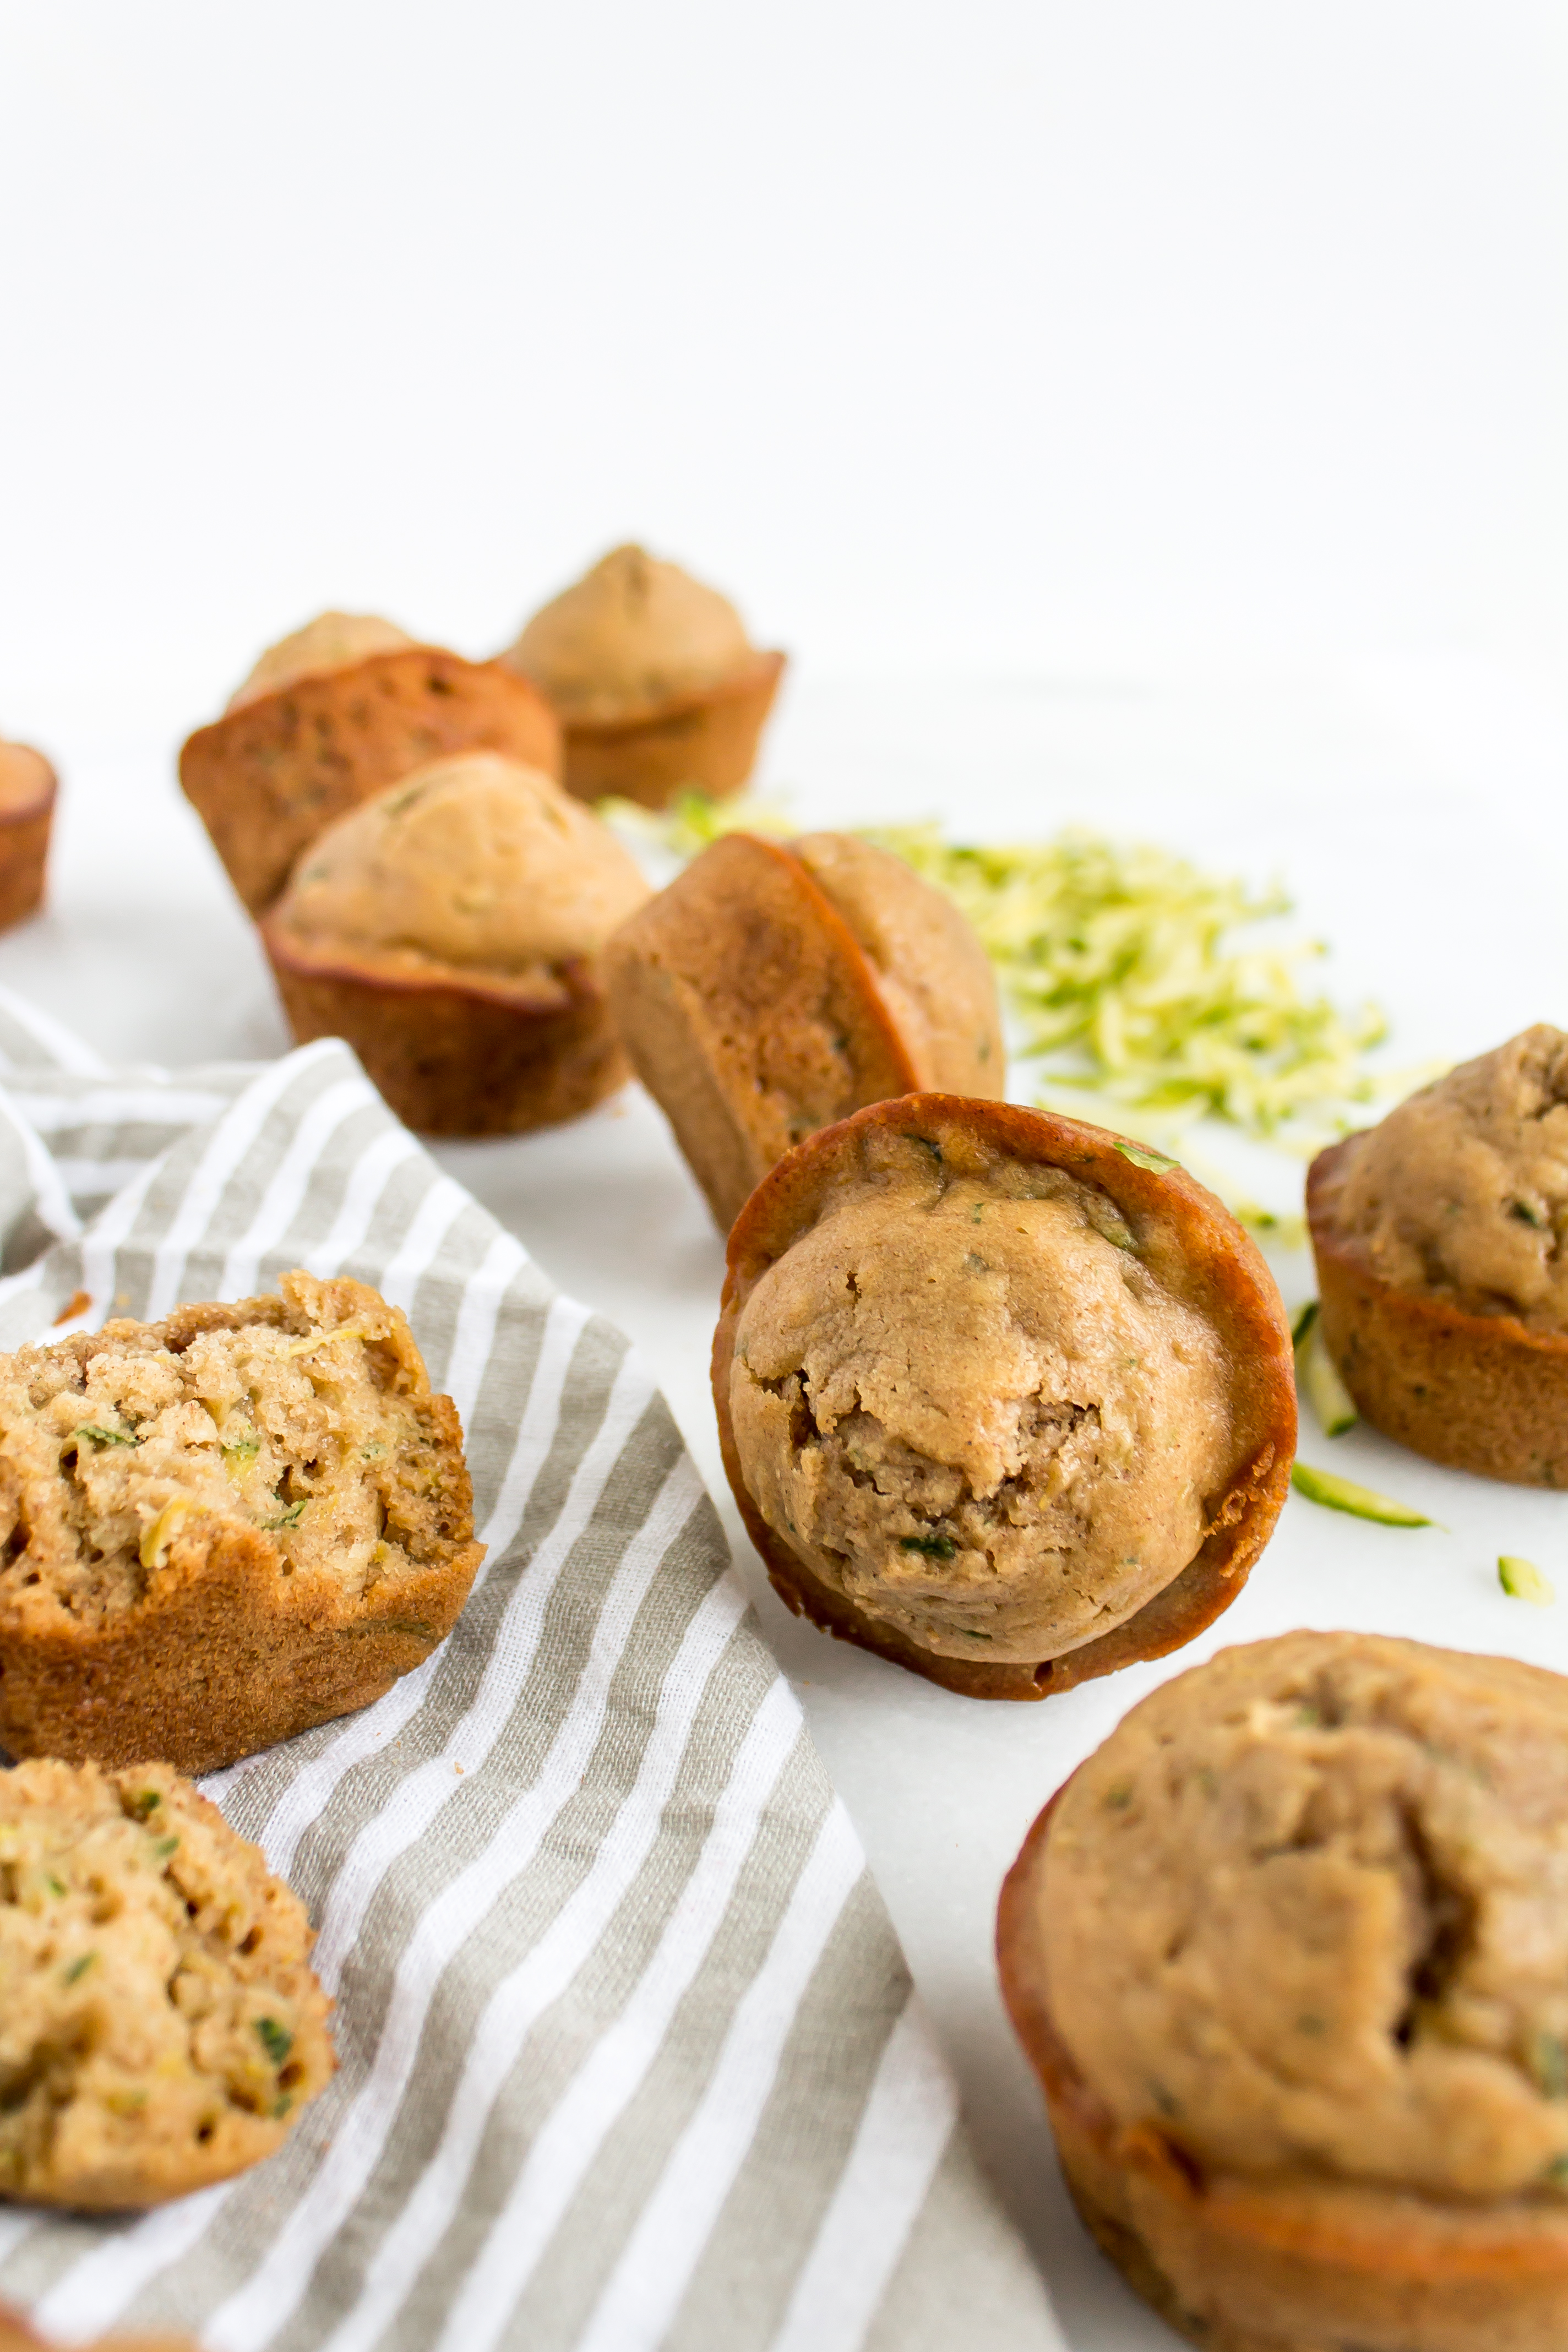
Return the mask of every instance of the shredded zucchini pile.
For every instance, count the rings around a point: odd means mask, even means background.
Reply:
[[[932,824],[869,834],[956,900],[985,946],[1016,1022],[1016,1051],[1034,1062],[1042,1083],[1087,1088],[1131,1109],[1185,1120],[1213,1115],[1263,1140],[1337,1132],[1349,1105],[1371,1099],[1377,1088],[1360,1057],[1386,1033],[1383,1016],[1370,1005],[1351,1015],[1302,986],[1301,965],[1322,950],[1314,944],[1246,943],[1233,935],[1289,911],[1282,892],[1254,899],[1238,881],[1207,876],[1172,854],[1151,846],[1124,847],[1074,830],[1037,845],[956,846]]]

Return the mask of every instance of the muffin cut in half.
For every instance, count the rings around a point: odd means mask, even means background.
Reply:
[[[1221,1204],[1180,1171],[1100,1129],[1011,1105],[924,1094],[873,1106],[800,1145],[764,1181],[734,1223],[713,1357],[713,1389],[725,1466],[748,1529],[784,1602],[826,1630],[968,1696],[1035,1699],[1188,1642],[1235,1598],[1279,1515],[1296,1436],[1289,1332],[1276,1286],[1255,1246]]]
[[[1362,1414],[1387,1435],[1437,1462],[1512,1483],[1568,1487],[1568,1034],[1541,1024],[1409,1097],[1381,1122],[1321,1152],[1310,1170],[1306,1206],[1319,1279],[1323,1339]]]
[[[308,1962],[312,1937],[301,1902],[211,1803],[165,1763],[144,1764],[112,1773],[40,1758],[0,1777],[0,2196],[96,2210],[151,2206],[227,2178],[274,2152],[335,2070],[325,1997]]]
[[[1181,2334],[1220,2352],[1556,2352],[1568,2341],[1568,1681],[1525,1664],[1362,1634],[1301,1633],[1220,1653],[1137,1705],[1041,1814],[1004,1885],[997,1947],[1005,2000],[1044,2089],[1061,2162],[1081,2215],[1109,2257]]]
[[[118,1767],[157,1753],[190,1773],[209,1770],[375,1699],[431,1652],[455,1623],[481,1559],[458,1415],[450,1399],[434,1394],[405,1318],[365,1285],[286,1274],[279,1296],[181,1307],[159,1324],[124,1320],[0,1359],[0,1745],[13,1756],[48,1755]]]
[[[25,745],[0,741],[0,929],[9,928],[38,910],[44,899],[47,857],[58,784],[54,770],[42,754]]]
[[[473,1136],[521,1132],[578,1116],[625,1082],[630,1073],[606,1003],[598,957],[610,932],[649,892],[636,863],[605,826],[542,772],[485,752],[459,754],[416,772],[339,821],[306,854],[283,896],[261,923],[262,937],[295,1038],[345,1037],[392,1108],[411,1126],[433,1133]]]
[[[984,1097],[1005,1091],[1006,1064],[990,961],[960,911],[895,856],[845,834],[819,833],[782,844],[739,833],[720,838],[621,928],[606,950],[605,974],[615,1016],[640,1078],[664,1111],[721,1227],[726,1230],[754,1187],[794,1143],[869,1102],[927,1089]]]
[[[418,766],[447,752],[481,747],[558,776],[562,761],[560,729],[546,701],[523,677],[496,663],[473,664],[447,650],[418,644],[379,617],[328,613],[267,651],[218,720],[195,731],[181,749],[179,772],[183,790],[200,815],[247,910],[258,916],[279,897],[300,854],[335,819]]]
[[[666,808],[682,789],[728,795],[747,782],[785,664],[784,654],[754,649],[733,604],[677,566],[629,544],[616,549],[535,614],[500,660],[538,687],[563,719],[566,786],[584,801],[616,794],[654,808]]]

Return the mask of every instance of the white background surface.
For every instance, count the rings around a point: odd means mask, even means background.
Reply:
[[[272,637],[327,602],[366,606],[479,653],[610,541],[636,532],[710,574],[797,663],[767,761],[808,823],[932,812],[994,835],[1083,820],[1291,884],[1347,994],[1374,992],[1395,1017],[1395,1058],[1466,1055],[1541,1017],[1568,1024],[1568,771],[1563,18],[1542,0],[1096,0],[647,5],[205,5],[198,0],[0,0],[0,732],[43,741],[66,772],[52,913],[0,942],[0,974],[118,1056],[272,1053],[285,1043],[255,944],[172,781],[173,751]],[[763,1593],[759,1603],[872,1855],[998,2183],[1039,2249],[1076,2352],[1128,2352],[1170,2341],[1095,2258],[1059,2204],[1035,2095],[996,2005],[988,1945],[996,1883],[1040,1802],[1158,1672],[1140,1669],[1030,1709],[963,1703],[801,1629]],[[1375,1530],[1293,1502],[1247,1592],[1197,1651],[1301,1622],[1386,1627],[1568,1665],[1568,1502],[1441,1475],[1360,1433],[1312,1453],[1431,1509],[1447,1532]],[[558,1279],[620,1320],[652,1355],[710,1484],[720,1488],[703,1376],[721,1251],[655,1112],[635,1095],[559,1135],[443,1152]],[[1506,1602],[1491,1575],[1500,1549],[1536,1558],[1564,1589],[1556,1612]]]

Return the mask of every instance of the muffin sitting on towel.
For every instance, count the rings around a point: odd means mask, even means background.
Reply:
[[[279,1295],[179,1307],[159,1324],[123,1320],[0,1358],[0,1747],[14,1756],[49,1755],[120,1766],[156,1754],[191,1773],[212,1769],[374,1700],[430,1654],[456,1622],[481,1559],[457,1408],[435,1393],[405,1316],[365,1285],[285,1274]]]
[[[301,1902],[208,1801],[164,1763],[143,1763],[112,1773],[37,1759],[0,1778],[0,2196],[66,2207],[107,2210],[149,2206],[224,2179],[276,2151],[334,2071],[326,2000],[308,1961],[312,1938]]]

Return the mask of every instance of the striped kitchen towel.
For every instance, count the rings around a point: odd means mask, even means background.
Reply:
[[[189,2328],[216,2352],[1039,2352],[1061,2345],[1040,2282],[967,2150],[952,2089],[855,1837],[729,1568],[718,1519],[647,1370],[612,1327],[552,1290],[523,1251],[393,1119],[342,1044],[321,1041],[270,1065],[116,1071],[15,998],[0,1001],[0,1344],[266,1287],[290,1265],[360,1276],[406,1308],[434,1377],[460,1407],[487,1560],[453,1636],[376,1705],[214,1776],[210,1791],[310,1904],[321,1976],[336,2000],[340,2073],[280,2153],[248,2176],[139,2218],[94,2220],[0,2208],[0,2291],[67,2341],[111,2326]]]

